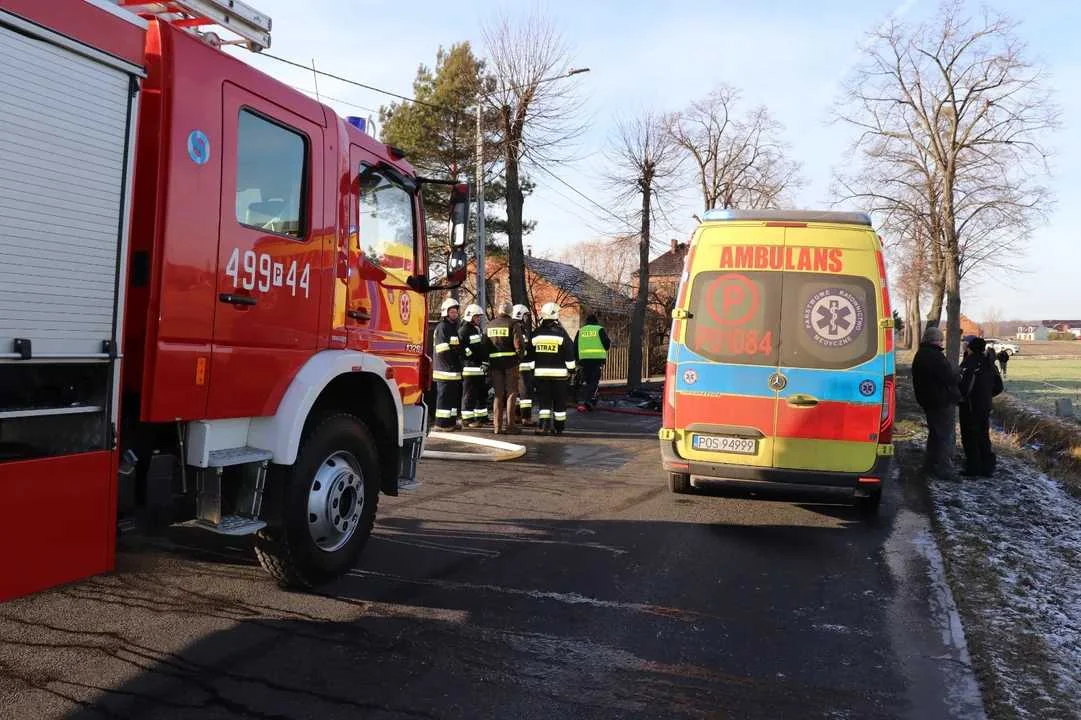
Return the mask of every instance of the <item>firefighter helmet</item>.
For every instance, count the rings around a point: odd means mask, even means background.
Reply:
[[[441,306],[441,317],[445,319],[448,315],[448,311],[453,308],[460,308],[460,303],[456,299],[452,298],[448,298],[444,300]]]
[[[558,320],[560,313],[560,307],[557,303],[551,302],[543,304],[541,311],[541,318],[544,320]]]
[[[530,314],[527,306],[522,304],[515,304],[511,312],[511,317],[516,320],[522,321]]]
[[[464,311],[464,318],[466,322],[471,322],[473,318],[484,313],[483,309],[478,304],[469,304]]]

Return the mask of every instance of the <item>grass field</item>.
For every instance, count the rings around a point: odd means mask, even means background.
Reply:
[[[1053,415],[1055,400],[1059,398],[1069,398],[1073,403],[1075,415],[1081,418],[1081,355],[1070,358],[1048,358],[1022,354],[1014,357],[1008,364],[1008,374],[1005,379],[1006,391],[1025,402]],[[1071,346],[1076,343],[1067,343]]]

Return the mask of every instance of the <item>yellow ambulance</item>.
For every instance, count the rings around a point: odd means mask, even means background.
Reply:
[[[892,314],[882,244],[866,214],[819,211],[708,210],[691,240],[675,307],[666,370],[662,428],[659,433],[663,469],[667,472],[670,490],[679,493],[735,487],[797,486],[816,494],[840,496],[856,503],[865,513],[876,513],[893,450],[895,360]]]

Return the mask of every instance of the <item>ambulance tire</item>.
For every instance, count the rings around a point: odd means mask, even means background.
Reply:
[[[343,413],[331,415],[314,424],[302,440],[296,461],[292,466],[272,466],[271,495],[270,523],[255,536],[255,551],[262,567],[284,587],[302,589],[312,588],[338,578],[353,567],[373,528],[380,488],[380,470],[375,440],[365,423],[355,416]],[[309,528],[309,501],[319,472],[329,460],[343,456],[354,459],[363,485],[363,506],[351,536],[341,547],[331,550],[320,549]]]
[[[690,475],[683,473],[668,473],[668,486],[671,493],[678,494],[686,494],[691,491],[690,480]]]
[[[856,507],[859,514],[865,518],[872,518],[878,515],[881,502],[881,488],[871,491],[870,495],[866,497],[860,497],[856,499]]]

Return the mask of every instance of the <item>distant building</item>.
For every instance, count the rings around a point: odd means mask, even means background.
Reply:
[[[1076,338],[1081,338],[1081,320],[1047,320],[1043,322],[1044,326],[1049,328],[1053,331],[1063,333],[1070,333]]]
[[[984,331],[982,327],[963,314],[960,315],[960,326],[962,338],[971,336],[984,337]]]
[[[1019,340],[1044,342],[1048,340],[1050,335],[1051,329],[1041,324],[1042,325],[1031,325],[1019,326],[1015,338]]]

